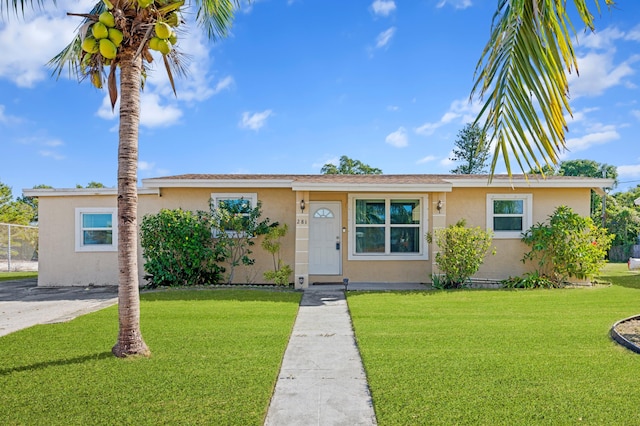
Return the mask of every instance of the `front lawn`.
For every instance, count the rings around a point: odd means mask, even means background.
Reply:
[[[38,272],[0,272],[0,282],[2,281],[17,280],[24,279],[37,278],[38,276]]]
[[[301,293],[251,290],[208,290],[194,291],[176,290],[143,294],[141,303],[143,335],[153,354],[149,359],[125,360],[114,358],[110,352],[117,335],[117,307],[113,307],[61,324],[35,326],[0,338],[0,425],[31,424],[36,425],[135,424],[140,425],[177,424],[262,425],[298,308]]]
[[[637,391],[640,368],[640,356],[614,343],[609,336],[609,329],[616,320],[640,313],[640,273],[627,271],[625,265],[607,265],[602,280],[615,282],[613,286],[600,286],[593,288],[541,290],[469,290],[393,293],[349,293],[348,300],[360,349],[371,389],[379,425],[438,424],[597,424],[640,425],[640,395]]]

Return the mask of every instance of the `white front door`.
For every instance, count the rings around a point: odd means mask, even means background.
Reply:
[[[318,275],[341,275],[341,270],[342,237],[341,232],[341,202],[310,202],[309,250],[309,274]]]

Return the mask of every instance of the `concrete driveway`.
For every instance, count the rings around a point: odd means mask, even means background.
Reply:
[[[117,303],[117,287],[80,287],[38,288],[36,279],[8,281],[0,282],[0,336],[6,335],[15,331],[38,324],[65,322],[84,314],[98,310]]]

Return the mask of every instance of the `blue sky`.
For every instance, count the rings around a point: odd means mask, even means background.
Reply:
[[[173,95],[162,67],[156,67],[151,73],[143,94],[139,149],[139,178],[189,173],[319,173],[321,166],[345,155],[382,169],[384,173],[448,173],[454,166],[448,159],[459,129],[474,119],[480,105],[477,99],[469,103],[475,67],[488,37],[497,0],[259,0],[238,12],[229,38],[215,43],[207,40],[195,25],[180,34],[179,48],[190,55],[189,77],[177,80],[178,96]],[[57,81],[45,64],[71,40],[80,19],[66,16],[66,12],[88,12],[94,1],[58,0],[57,7],[28,13],[25,19],[4,16],[0,28],[0,149],[0,181],[12,187],[15,196],[38,183],[65,188],[96,181],[115,187],[117,164],[117,114],[112,113],[105,92],[94,89],[88,81],[80,83],[64,74]],[[573,119],[569,119],[568,150],[562,159],[590,159],[618,166],[622,189],[640,184],[640,74],[640,1],[619,0],[616,9],[596,18],[597,34],[586,33],[576,18],[580,77],[570,76]]]

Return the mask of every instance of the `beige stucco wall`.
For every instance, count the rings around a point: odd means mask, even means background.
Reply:
[[[116,207],[116,196],[65,196],[61,197],[40,197],[39,205],[40,213],[39,286],[52,286],[117,285],[117,252],[75,252],[75,207]],[[558,205],[568,205],[581,215],[589,216],[590,200],[590,189],[533,189],[455,188],[450,193],[428,193],[429,209],[428,232],[435,226],[451,225],[464,218],[469,226],[486,227],[486,197],[488,193],[527,193],[533,195],[533,223],[544,221]],[[208,210],[211,193],[257,193],[263,207],[263,217],[289,225],[289,232],[283,243],[283,261],[293,267],[303,256],[295,254],[296,234],[296,213],[300,216],[296,195],[302,196],[287,188],[236,188],[225,190],[206,188],[163,188],[160,195],[142,195],[139,199],[139,217],[166,208],[181,208],[191,210]],[[342,276],[309,276],[308,282],[341,282],[346,276],[352,282],[429,282],[433,269],[433,247],[428,247],[429,259],[412,261],[376,261],[348,260],[349,239],[347,231],[342,238]],[[517,239],[495,239],[496,255],[487,257],[477,276],[481,278],[502,278],[521,274],[530,268],[520,262],[526,247]],[[237,268],[235,282],[263,282],[262,273],[272,267],[272,257],[260,247],[261,238],[257,238],[253,251],[257,262],[250,268]],[[348,232],[348,193],[304,192],[305,201],[340,201],[342,206],[342,225]],[[437,212],[433,206],[441,198],[444,204],[441,216],[433,217]],[[144,284],[143,257],[139,251],[140,283]]]
[[[38,285],[45,286],[117,285],[118,279],[117,252],[75,252],[75,207],[116,207],[116,196],[92,196],[41,197],[39,202],[40,220],[39,274]],[[139,224],[144,214],[155,213],[163,208],[193,210],[208,210],[211,194],[227,192],[236,193],[256,193],[263,206],[263,217],[289,226],[289,234],[283,239],[282,252],[284,261],[293,266],[295,233],[295,194],[289,189],[266,189],[244,188],[229,190],[224,190],[205,188],[169,188],[161,190],[161,195],[140,195],[138,207]],[[252,249],[257,262],[251,267],[237,267],[234,281],[243,283],[248,281],[263,282],[262,272],[272,268],[272,256],[265,252],[260,245],[262,238],[258,238]],[[139,246],[139,279],[141,285],[145,285],[142,250]]]

